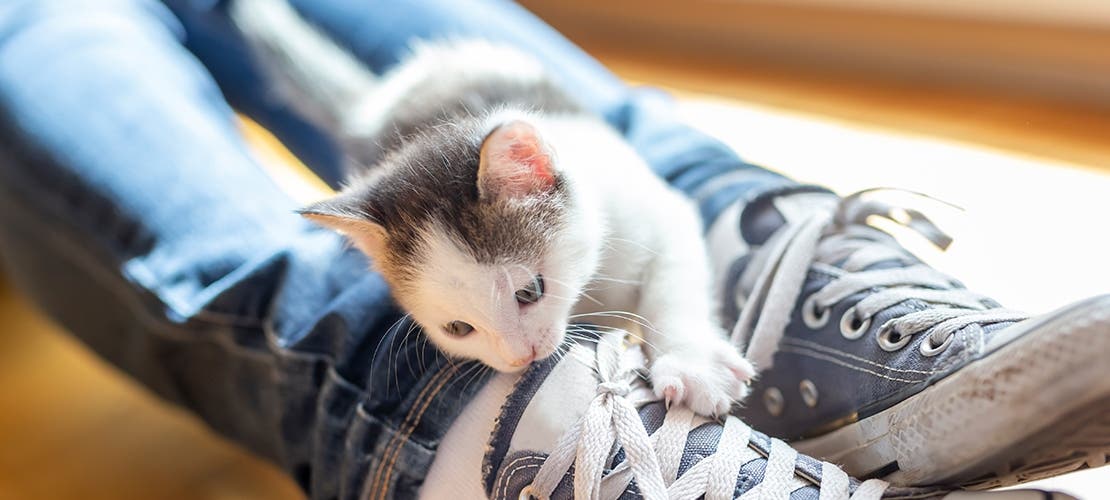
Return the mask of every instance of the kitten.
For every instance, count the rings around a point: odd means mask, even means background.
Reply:
[[[652,354],[651,378],[657,394],[706,415],[720,415],[745,394],[754,369],[726,340],[713,315],[708,262],[700,230],[702,223],[691,204],[657,177],[611,127],[584,110],[551,82],[538,62],[510,48],[479,41],[450,41],[415,45],[411,56],[379,80],[297,17],[288,5],[270,0],[241,0],[233,6],[233,17],[251,42],[301,96],[297,101],[311,115],[327,119],[351,156],[352,171],[346,186],[335,196],[301,210],[305,217],[346,235],[387,281],[397,301],[442,351],[454,357],[478,360],[499,371],[516,372],[556,351],[577,319],[617,327],[638,326]]]

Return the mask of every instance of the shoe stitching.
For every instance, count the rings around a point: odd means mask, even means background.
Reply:
[[[915,379],[906,379],[888,376],[872,370],[850,364],[832,356],[808,349],[796,346],[782,346],[781,350],[783,351],[826,361],[854,370],[870,374],[888,380],[905,383],[919,383],[927,380],[927,378]]]
[[[538,468],[542,466],[542,462],[546,457],[536,454],[529,454],[523,456],[517,457],[504,467],[508,474],[501,475],[501,486],[498,490],[498,496],[495,498],[505,498],[508,492],[508,487],[512,477],[517,472],[529,468]],[[541,464],[526,464],[517,468],[515,464],[526,460],[540,460]]]
[[[812,349],[832,354],[841,355],[854,360],[863,362],[873,366],[880,367],[886,370],[901,373],[910,373],[926,375],[931,375],[944,370],[923,370],[901,369],[895,368],[879,363],[830,347],[825,346],[814,342],[796,338],[786,337],[783,341],[784,345],[793,344],[798,346]]]
[[[499,481],[502,485],[498,489],[498,496],[493,498],[505,498],[508,493],[508,489],[512,478],[517,472],[521,472],[527,469],[537,469],[541,467],[543,462],[547,457],[543,455],[535,454],[529,454],[518,457],[505,466],[506,473],[502,475]],[[527,459],[532,459],[539,460],[541,463],[528,463],[514,468],[514,464]],[[627,486],[622,493],[633,494],[635,493],[632,487],[632,482]],[[569,473],[564,475],[565,478]]]
[[[381,462],[370,486],[368,492],[381,491],[380,495],[374,494],[375,498],[384,498],[387,488],[388,481],[391,477],[393,467],[400,454],[400,450],[404,442],[415,429],[422,415],[426,410],[434,397],[442,388],[450,377],[458,369],[453,366],[442,370],[432,377],[428,384],[418,395],[412,408],[406,416],[397,432],[387,445]]]

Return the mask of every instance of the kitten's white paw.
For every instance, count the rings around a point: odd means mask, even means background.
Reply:
[[[693,346],[669,352],[655,359],[651,367],[651,377],[655,394],[672,404],[676,403],[683,404],[699,414],[714,417],[728,413],[733,403],[744,399],[750,391],[747,383],[755,376],[755,367],[738,353],[735,347],[722,339],[705,345]]]

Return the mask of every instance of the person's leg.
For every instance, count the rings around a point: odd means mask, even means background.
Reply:
[[[334,189],[342,183],[342,155],[332,137],[310,117],[302,116],[277,86],[265,67],[252,57],[251,49],[237,32],[222,7],[226,0],[161,0],[175,16],[182,32],[182,44],[197,57],[211,75],[226,99],[236,111],[245,114],[279,138],[283,144],[322,180]]]
[[[51,315],[93,349],[162,396],[191,410],[213,428],[278,463],[315,498],[357,498],[368,470],[384,459],[380,450],[395,443],[406,452],[392,480],[402,490],[421,480],[435,444],[467,394],[481,384],[455,387],[453,398],[438,397],[442,384],[423,392],[429,381],[455,380],[465,373],[410,336],[381,278],[367,270],[365,259],[328,231],[318,230],[292,212],[297,206],[260,170],[240,136],[235,117],[206,71],[180,44],[177,22],[161,4],[140,0],[92,2],[53,0],[7,1],[0,8],[0,250],[5,274]],[[406,430],[404,423],[413,415],[421,415],[424,427]]]

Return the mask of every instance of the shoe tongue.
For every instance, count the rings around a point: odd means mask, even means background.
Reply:
[[[784,224],[800,222],[816,212],[835,210],[840,198],[827,190],[806,186],[762,193],[746,205],[739,218],[740,231],[743,239],[749,246],[759,246],[765,244]],[[877,261],[857,271],[886,269],[904,267],[908,264],[904,256],[900,255],[895,258]],[[825,262],[836,267],[843,267],[844,259],[834,262]]]
[[[745,242],[753,246],[763,245],[777,231],[787,223],[800,221],[816,211],[833,209],[839,198],[828,190],[810,186],[795,186],[790,188],[763,192],[747,203],[741,213],[739,222],[741,235]]]

